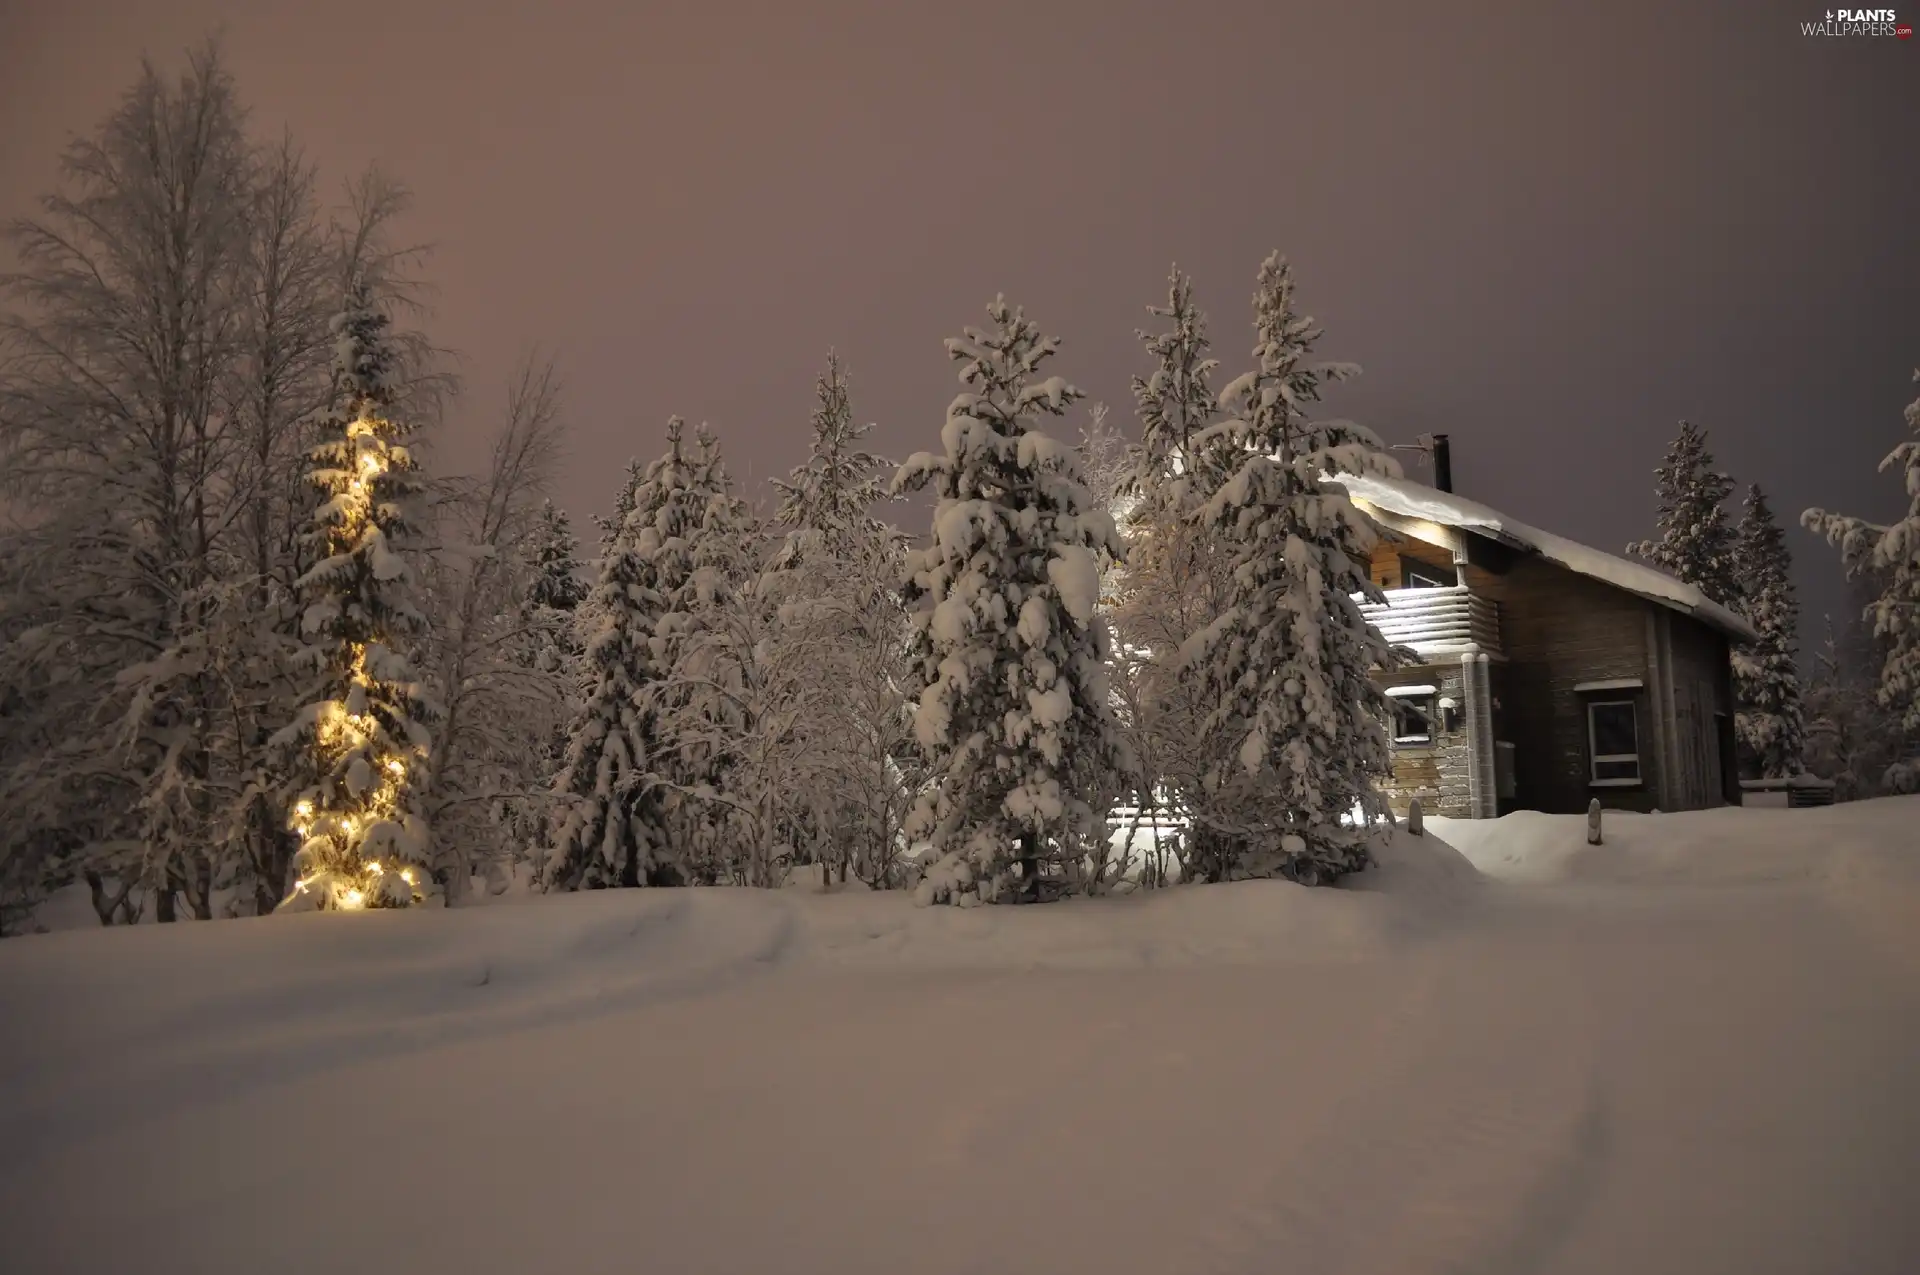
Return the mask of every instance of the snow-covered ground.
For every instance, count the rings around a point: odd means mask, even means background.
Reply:
[[[1321,892],[1263,882],[1031,908],[913,909],[902,895],[738,891],[611,892],[442,912],[309,916],[57,934],[0,942],[0,1268],[23,1272],[824,1272],[1447,1272],[1912,1273],[1920,1262],[1920,798],[1821,809],[1608,817],[1608,845],[1587,848],[1581,819],[1523,815],[1483,824],[1432,820],[1425,840],[1400,837],[1355,888]]]

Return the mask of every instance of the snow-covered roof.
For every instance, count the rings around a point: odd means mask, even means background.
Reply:
[[[1343,474],[1334,479],[1358,502],[1397,515],[1473,532],[1518,550],[1540,556],[1577,573],[1598,580],[1699,619],[1738,641],[1755,641],[1759,636],[1750,624],[1729,609],[1708,599],[1699,589],[1650,566],[1624,559],[1530,526],[1479,503],[1411,481]]]

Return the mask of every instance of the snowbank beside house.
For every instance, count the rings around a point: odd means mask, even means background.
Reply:
[[[1726,885],[1841,880],[1911,859],[1920,840],[1911,823],[1920,813],[1911,799],[1898,797],[1801,810],[1730,807],[1673,814],[1608,811],[1603,814],[1603,845],[1586,844],[1586,816],[1516,812],[1495,820],[1428,818],[1426,826],[1453,845],[1480,873],[1497,880],[1524,883],[1567,881],[1687,885]]]
[[[862,1272],[1529,1271],[1909,1272],[1920,1267],[1920,1228],[1906,1190],[1920,1170],[1920,909],[1919,799],[1816,810],[1609,817],[1607,846],[1587,850],[1579,820],[1429,821],[1427,838],[1394,837],[1375,869],[1332,891],[1259,881],[1033,907],[914,909],[903,895],[852,891],[611,891],[440,912],[346,914],[75,932],[0,942],[0,1212],[10,1269],[155,1273],[650,1271]]]

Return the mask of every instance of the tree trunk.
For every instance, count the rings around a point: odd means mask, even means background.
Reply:
[[[287,874],[290,858],[286,851],[285,838],[270,828],[255,828],[253,835],[255,842],[254,860],[256,873],[254,884],[256,915],[263,916],[271,914],[287,892]]]
[[[455,855],[446,867],[446,883],[444,893],[444,906],[450,908],[464,905],[471,892],[471,865],[465,861],[465,855]]]
[[[195,919],[209,921],[214,918],[211,901],[213,872],[213,866],[210,858],[204,855],[195,855],[193,865],[193,873],[189,887],[189,901]]]
[[[91,903],[102,925],[109,926],[114,924],[115,915],[123,910],[132,888],[130,883],[122,885],[118,892],[110,895],[104,877],[98,871],[90,870],[83,874],[89,888]]]

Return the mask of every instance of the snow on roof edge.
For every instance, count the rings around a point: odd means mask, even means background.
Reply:
[[[1477,502],[1413,482],[1342,473],[1327,478],[1345,488],[1349,496],[1392,513],[1483,534],[1545,558],[1568,569],[1690,615],[1740,641],[1757,641],[1759,634],[1742,617],[1708,598],[1697,588],[1651,566],[1631,561],[1524,524]]]

